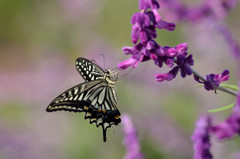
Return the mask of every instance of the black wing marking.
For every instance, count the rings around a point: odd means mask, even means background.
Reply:
[[[78,59],[77,57],[76,63],[76,67],[78,71],[84,79],[87,83],[87,81],[91,81],[99,79],[103,79],[104,77],[105,72],[98,66],[96,64],[89,60],[81,57],[79,57]]]
[[[90,124],[95,123],[97,127],[102,126],[103,133],[103,137],[104,143],[106,140],[106,130],[112,126],[110,125],[118,125],[121,121],[120,117],[120,113],[117,108],[117,97],[116,92],[114,87],[109,87],[105,80],[97,80],[83,83],[71,88],[63,93],[53,100],[47,108],[47,112],[59,111],[61,110],[77,112],[85,112],[85,119],[89,119]]]
[[[71,88],[61,94],[52,101],[47,108],[46,111],[50,112],[55,111],[62,110],[78,112],[82,112],[84,108],[84,105],[82,106],[83,97],[90,91],[95,87],[101,83],[105,81],[102,80],[98,80],[94,81],[82,83]]]

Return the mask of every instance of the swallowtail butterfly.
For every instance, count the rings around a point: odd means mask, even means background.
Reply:
[[[117,108],[118,102],[116,88],[115,89],[117,79],[109,69],[104,70],[97,65],[91,61],[85,58],[79,57],[76,61],[76,67],[78,71],[81,75],[84,78],[85,82],[77,85],[69,89],[61,94],[52,101],[46,110],[47,112],[60,111],[62,110],[74,112],[84,112],[85,116],[84,117],[90,121],[90,124],[95,123],[97,127],[101,126],[103,131],[103,141],[106,142],[106,130],[112,126],[110,125],[118,125],[121,121],[120,117],[120,113]]]

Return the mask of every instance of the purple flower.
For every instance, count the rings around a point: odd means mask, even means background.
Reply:
[[[223,82],[229,80],[229,72],[228,70],[224,70],[221,74],[212,74],[206,75],[206,80],[204,81],[202,81],[198,78],[200,77],[194,76],[194,77],[197,82],[204,84],[205,89],[209,91],[210,90],[215,90],[215,87],[218,87],[222,81]]]
[[[171,31],[175,30],[176,25],[173,23],[169,23],[162,20],[158,22],[156,26],[157,28],[161,29],[165,29],[169,31]]]
[[[138,44],[133,47],[126,47],[126,46],[122,48],[123,52],[127,55],[129,54],[133,55],[137,55],[142,53],[144,48],[143,44],[140,43]]]
[[[210,142],[210,134],[211,122],[211,118],[207,116],[201,116],[198,120],[196,124],[196,127],[192,137],[192,141],[194,142],[194,151],[195,151],[194,155],[194,159],[211,159],[213,158],[210,152],[211,143]]]
[[[169,73],[161,74],[156,74],[155,77],[158,82],[167,81],[169,81],[175,78],[179,70],[180,70],[181,74],[182,77],[185,78],[187,74],[188,75],[191,75],[192,73],[192,71],[189,65],[193,65],[194,62],[192,58],[192,55],[190,55],[187,57],[186,57],[182,55],[178,55],[177,58],[176,63],[178,65],[174,67]],[[155,61],[158,66],[161,67],[163,62],[164,62],[170,67],[174,66],[173,65],[173,59],[169,58],[165,58],[165,59],[160,57]]]
[[[187,53],[188,47],[187,43],[180,43],[179,45],[174,48],[177,50],[177,55],[181,55],[185,56],[189,53]]]
[[[174,75],[170,73],[167,73],[163,74],[156,74],[155,77],[158,82],[161,82],[167,80],[165,81],[169,81],[173,79],[174,77]]]
[[[154,39],[157,37],[156,28],[162,29],[166,29],[171,31],[175,29],[175,24],[162,21],[157,9],[159,8],[159,3],[155,0],[140,0],[139,3],[140,12],[134,14],[131,20],[132,27],[132,31],[131,36],[133,44],[136,44],[132,47],[123,47],[122,49],[125,54],[131,54],[132,57],[118,64],[118,68],[123,70],[131,66],[134,68],[140,63],[152,59],[160,68],[164,62],[168,67],[173,67],[174,59],[173,59],[177,54],[177,49],[168,47],[162,48]]]
[[[124,143],[127,149],[127,152],[124,158],[127,159],[143,159],[143,155],[140,150],[140,145],[138,139],[136,130],[133,124],[131,119],[128,115],[124,114],[123,116],[122,114],[122,119],[123,129],[124,135],[125,133]]]
[[[178,66],[175,67],[178,67],[180,69],[181,73],[181,75],[183,78],[187,76],[185,75],[191,75],[192,73],[192,71],[190,67],[191,66],[195,63],[194,62],[192,58],[192,55],[190,55],[187,57],[186,57],[182,55],[181,55],[177,57],[177,62],[176,62]]]
[[[137,67],[137,66],[139,63],[138,59],[137,59],[133,57],[130,58],[118,64],[118,68],[123,70],[129,67],[130,66],[134,67],[133,68]]]
[[[155,0],[140,0],[139,3],[139,9],[142,10],[146,10],[150,8],[153,9],[158,9],[160,7],[159,3]]]
[[[161,1],[161,5],[167,12],[165,13],[169,15],[166,16],[168,16],[176,21],[185,20],[192,22],[200,21],[200,20],[209,18],[209,17],[217,19],[221,19],[225,17],[227,13],[228,12],[234,7],[236,7],[237,0],[225,0],[223,1],[219,0],[203,1],[202,3],[195,6],[191,6],[187,5],[180,1],[176,0],[163,0]]]
[[[162,55],[159,56],[161,56],[166,55],[164,56],[171,57],[175,57],[177,55],[177,51],[175,47],[164,46],[161,50]]]
[[[212,128],[212,132],[217,136],[217,138],[221,140],[224,139],[230,138],[238,134],[239,136],[240,134],[240,94],[238,94],[237,101],[237,102],[233,110],[232,114],[229,116],[227,120],[217,125]]]

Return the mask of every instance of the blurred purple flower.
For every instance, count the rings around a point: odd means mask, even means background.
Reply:
[[[218,139],[222,140],[223,139],[227,139],[232,137],[238,134],[239,136],[240,134],[240,93],[238,93],[237,102],[234,108],[232,113],[228,118],[227,120],[217,125],[212,127],[211,132],[216,135]]]
[[[165,8],[166,12],[165,10],[166,17],[175,21],[181,21],[183,20],[193,22],[199,21],[203,19],[206,19],[210,17],[221,19],[225,17],[228,11],[229,12],[232,8],[236,7],[237,1],[238,0],[213,0],[209,1],[207,0],[203,0],[201,4],[197,4],[196,6],[190,6],[181,1],[175,0],[161,0],[161,6],[164,11]]]
[[[131,119],[127,114],[123,114],[125,115],[122,115],[122,119],[123,129],[124,135],[125,133],[124,143],[127,149],[127,152],[124,158],[127,159],[142,159],[144,158],[143,155],[140,150],[140,144],[138,140],[136,129],[133,124]]]
[[[224,26],[224,24],[220,24],[218,23],[215,25],[217,30],[221,33],[228,45],[234,58],[238,59],[240,56],[240,47],[238,43],[235,39],[230,31],[227,27],[228,26]]]
[[[147,10],[148,8],[157,9],[160,7],[158,2],[156,1],[158,0],[139,0],[139,9],[142,10]]]
[[[192,137],[192,139],[194,143],[194,148],[195,152],[194,155],[194,159],[211,159],[213,158],[210,152],[211,143],[210,142],[210,134],[211,122],[212,122],[210,117],[206,116],[201,116],[196,123],[196,127]]]
[[[221,74],[212,74],[206,75],[206,80],[204,81],[202,81],[199,79],[200,78],[194,75],[195,80],[200,83],[204,84],[205,89],[209,91],[210,90],[215,90],[215,87],[218,87],[222,81],[223,82],[229,80],[229,72],[228,70],[224,70]]]
[[[203,0],[202,3],[195,6],[190,6],[181,1],[175,0],[161,0],[161,9],[163,10],[165,9],[165,18],[176,22],[179,21],[186,21],[194,23],[199,22],[203,20],[209,20],[209,24],[210,23],[214,24],[219,32],[223,37],[228,45],[230,50],[234,57],[235,58],[239,58],[240,56],[240,47],[238,43],[233,36],[233,35],[229,29],[225,26],[224,25],[219,23],[219,21],[227,16],[229,11],[231,11],[235,6],[236,8],[238,0]]]

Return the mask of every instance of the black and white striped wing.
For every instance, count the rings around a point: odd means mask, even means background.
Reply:
[[[77,57],[76,63],[76,67],[78,71],[84,79],[87,83],[87,81],[91,81],[99,79],[103,79],[104,77],[105,72],[98,66],[96,64],[89,60],[81,57],[79,57],[78,59]]]
[[[117,108],[118,101],[116,91],[114,87],[109,87],[105,80],[94,80],[96,81],[91,81],[80,84],[66,91],[53,100],[47,108],[47,112],[59,111],[61,110],[77,112],[85,112],[85,119],[90,119],[90,124],[95,123],[97,127],[102,126],[103,134],[103,140],[106,141],[106,132],[107,128],[111,127],[111,125],[118,125],[121,121],[120,117],[120,113]]]
[[[90,91],[95,88],[93,87],[98,87],[99,84],[103,82],[104,81],[91,81],[93,82],[88,82],[82,83],[71,88],[61,94],[52,101],[49,105],[46,110],[49,112],[61,110],[71,111],[78,112],[82,112],[84,109],[84,105],[83,108],[81,103],[83,100],[86,92]]]

